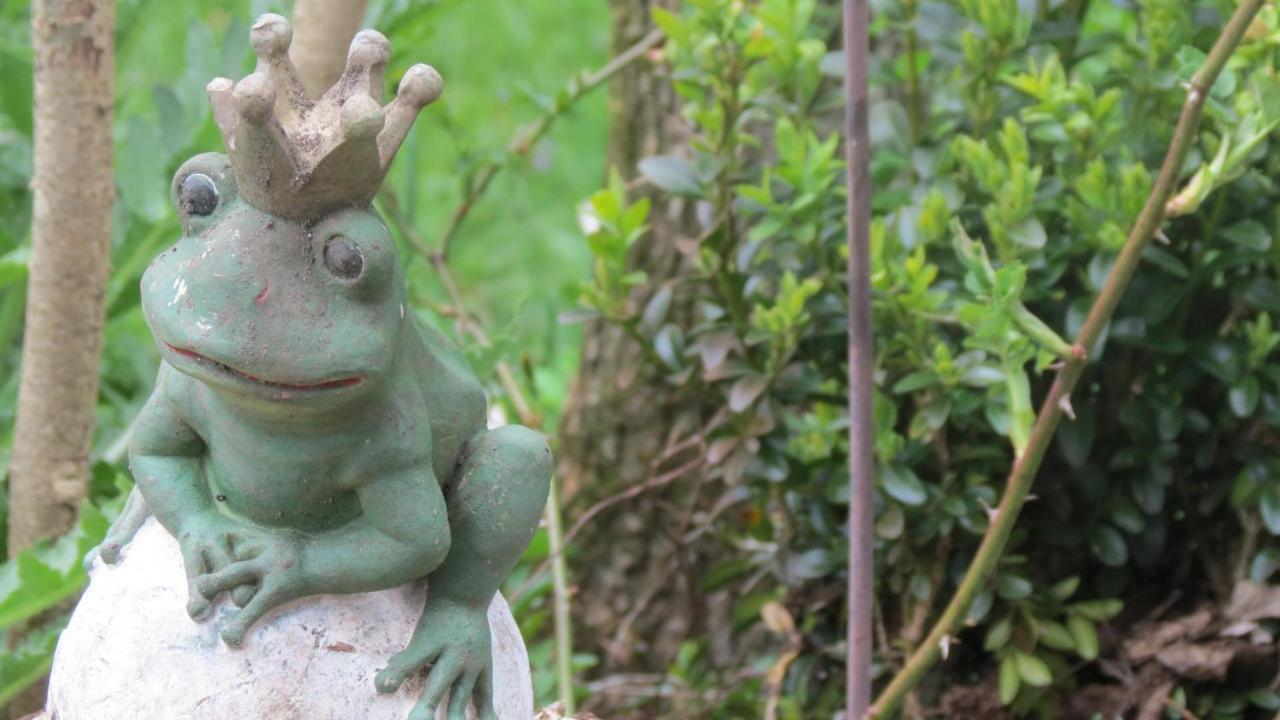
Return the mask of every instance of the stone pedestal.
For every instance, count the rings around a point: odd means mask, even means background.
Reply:
[[[129,545],[119,566],[106,566],[96,560],[90,584],[59,643],[53,665],[45,720],[405,720],[422,690],[422,678],[411,679],[396,695],[377,695],[372,681],[389,657],[406,645],[420,616],[426,592],[425,583],[364,595],[311,597],[277,608],[255,626],[240,649],[226,647],[217,632],[234,607],[224,598],[207,621],[196,623],[186,615],[187,590],[177,541],[152,518]],[[525,646],[505,601],[498,595],[489,610],[494,650],[496,703],[500,720],[529,720],[533,715],[532,687]]]

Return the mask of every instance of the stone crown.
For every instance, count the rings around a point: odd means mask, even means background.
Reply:
[[[257,19],[250,32],[257,60],[256,71],[238,82],[218,77],[207,86],[215,120],[223,135],[241,197],[259,209],[288,219],[311,221],[341,208],[369,206],[391,163],[421,110],[441,96],[444,83],[438,71],[420,63],[407,71],[392,102],[381,105],[391,45],[381,33],[363,29],[352,41],[345,70],[336,84],[317,100],[309,98],[288,53],[292,40],[292,25],[283,16],[268,14]]]

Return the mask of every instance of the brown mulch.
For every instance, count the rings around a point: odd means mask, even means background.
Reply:
[[[1111,651],[1096,664],[1104,680],[1081,687],[1063,699],[1062,720],[1086,720],[1096,716],[1159,720],[1167,709],[1175,709],[1170,700],[1173,689],[1182,682],[1226,682],[1242,676],[1275,676],[1278,664],[1276,639],[1259,622],[1280,619],[1280,588],[1241,581],[1226,606],[1202,605],[1182,614],[1168,614],[1165,608],[1119,632]],[[941,717],[958,720],[1003,720],[1010,716],[999,701],[993,676],[977,686],[953,686],[943,694],[939,709]]]

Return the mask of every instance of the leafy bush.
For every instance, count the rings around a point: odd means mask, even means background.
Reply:
[[[997,503],[1002,480],[1026,443],[1050,368],[1062,359],[1150,190],[1193,74],[1235,3],[1222,1],[882,0],[874,4],[873,135],[877,459],[878,659],[882,678],[895,671],[954,589]],[[586,307],[628,331],[707,425],[703,478],[718,481],[741,512],[726,512],[695,496],[716,530],[701,536],[722,561],[703,569],[704,590],[732,587],[739,643],[749,643],[779,602],[795,617],[803,652],[776,649],[774,670],[744,691],[767,690],[780,717],[828,717],[839,705],[847,491],[844,194],[838,132],[842,112],[841,57],[827,51],[838,17],[836,4],[804,0],[688,0],[680,13],[654,12],[670,39],[666,58],[694,135],[679,154],[647,159],[640,168],[653,185],[696,206],[698,223],[680,242],[688,264],[677,281],[654,288],[630,273],[625,250],[635,242],[648,207],[615,182],[591,200],[596,273],[581,294]],[[1124,607],[1136,619],[1174,592],[1185,603],[1227,600],[1237,580],[1269,581],[1280,564],[1279,372],[1274,362],[1280,294],[1273,131],[1280,122],[1280,88],[1275,65],[1280,13],[1268,6],[1213,91],[1162,241],[1150,249],[1085,378],[1009,551],[969,615],[970,626],[925,702],[964,678],[993,678],[1000,699],[1019,715],[1054,712],[1077,685],[1101,680],[1090,662],[1113,649],[1101,628]],[[694,667],[711,688],[743,668],[701,661],[694,644],[672,671],[691,684]],[[1231,693],[1230,686],[1187,686],[1181,697],[1199,714]],[[719,698],[677,710],[740,717]],[[697,309],[688,318],[669,313],[673,292]],[[769,683],[785,678],[781,699]]]

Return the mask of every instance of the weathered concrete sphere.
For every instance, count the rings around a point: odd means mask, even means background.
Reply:
[[[45,720],[405,720],[421,693],[422,678],[411,679],[396,695],[377,695],[373,678],[391,656],[405,646],[421,614],[426,591],[423,582],[373,594],[311,597],[276,608],[254,627],[239,650],[228,648],[218,637],[221,622],[235,607],[223,599],[210,619],[197,624],[186,613],[187,589],[177,541],[152,518],[126,549],[117,567],[95,562],[89,586],[59,642],[52,672]],[[505,601],[498,595],[489,609],[495,668],[496,704],[500,720],[529,720],[533,714],[532,686],[525,646]]]

